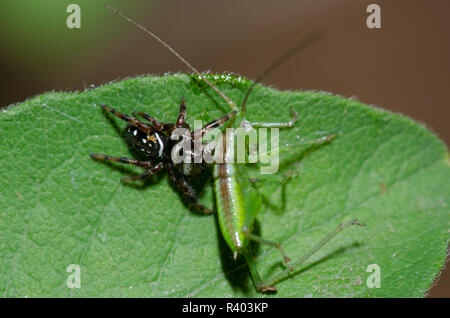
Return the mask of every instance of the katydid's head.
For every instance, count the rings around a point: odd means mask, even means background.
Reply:
[[[251,122],[245,119],[243,119],[240,124],[240,128],[242,129],[244,133],[248,133],[254,129]]]
[[[107,4],[104,4],[107,8],[128,22],[134,25],[153,38],[166,48],[178,59],[184,64],[202,80],[209,86],[229,105],[233,112],[239,112],[239,109],[235,103],[193,66],[182,56],[155,34],[131,19],[116,9]],[[258,83],[279,66],[291,57],[298,53],[304,48],[317,39],[322,36],[322,32],[315,32],[307,39],[301,41],[277,59],[267,68],[256,79],[249,88],[244,97],[240,109],[240,114],[245,117],[246,109],[246,104],[250,94],[256,85]]]

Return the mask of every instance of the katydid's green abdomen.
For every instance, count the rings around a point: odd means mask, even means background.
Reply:
[[[248,244],[248,239],[243,233],[242,228],[246,220],[246,211],[245,200],[243,196],[241,185],[238,181],[236,173],[236,165],[223,163],[214,165],[214,180],[216,200],[218,221],[220,229],[225,240],[235,254],[238,252]]]

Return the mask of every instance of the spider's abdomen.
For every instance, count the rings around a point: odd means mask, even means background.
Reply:
[[[167,143],[167,137],[164,135],[157,132],[154,132],[148,135],[132,125],[128,125],[125,130],[125,135],[129,142],[132,143],[137,150],[150,159],[159,159],[163,157],[165,152],[165,147]]]

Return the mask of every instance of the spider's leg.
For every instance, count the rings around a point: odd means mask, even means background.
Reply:
[[[200,203],[197,197],[192,188],[188,183],[184,177],[175,173],[173,166],[169,165],[168,164],[167,169],[170,178],[197,209],[206,214],[212,214],[213,212],[212,210],[206,207]]]
[[[95,159],[100,160],[118,162],[137,166],[147,168],[151,166],[153,164],[149,161],[141,161],[127,158],[123,157],[112,157],[107,155],[103,155],[92,153],[91,152],[90,156]]]
[[[153,129],[151,127],[137,119],[122,113],[118,111],[113,108],[106,105],[101,105],[102,109],[106,111],[110,112],[117,117],[121,119],[138,128],[147,134],[150,134]]]
[[[171,123],[162,123],[160,122],[155,118],[148,114],[141,112],[132,112],[133,116],[139,116],[145,119],[151,123],[154,130],[158,132],[167,131],[172,132],[175,127],[175,125]]]
[[[180,107],[179,115],[176,122],[176,127],[179,128],[183,127],[186,117],[186,108],[184,96],[181,100]]]
[[[161,162],[160,162],[146,171],[142,174],[137,176],[129,177],[125,177],[121,179],[122,181],[126,182],[134,180],[141,180],[147,177],[148,176],[152,175],[161,170],[164,166],[165,165]]]
[[[139,116],[145,119],[151,123],[153,127],[156,131],[161,132],[164,128],[164,124],[159,122],[156,118],[152,117],[152,116],[142,112],[132,112],[133,116]]]
[[[171,123],[162,123],[160,122],[155,118],[148,114],[141,112],[133,112],[134,117],[135,116],[139,116],[145,119],[151,123],[153,127],[157,132],[161,132],[166,131],[170,133],[175,129],[175,125]]]
[[[202,136],[212,129],[213,129],[220,126],[233,117],[237,114],[237,111],[232,111],[217,119],[210,122],[200,129],[192,132],[192,133],[194,135],[194,139],[197,136]]]

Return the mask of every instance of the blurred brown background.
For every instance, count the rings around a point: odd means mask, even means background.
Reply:
[[[277,57],[296,43],[318,29],[327,35],[285,63],[264,80],[264,84],[283,89],[311,89],[327,91],[347,97],[355,96],[362,102],[405,114],[425,124],[449,145],[450,129],[448,122],[450,111],[450,22],[450,0],[398,0],[394,1],[334,0],[284,0],[170,1],[110,0],[108,2],[151,29],[191,61],[199,70],[219,72],[229,71],[254,78]],[[39,0],[1,0],[0,8],[0,107],[22,101],[34,95],[53,90],[71,91],[99,85],[119,78],[147,73],[158,74],[188,70],[178,60],[139,30],[110,13],[103,5],[104,0]],[[366,25],[366,8],[371,2],[381,6],[381,29],[368,29]],[[68,29],[66,25],[66,8],[72,2],[81,6],[81,29]],[[450,297],[450,271],[446,269],[428,297]]]

